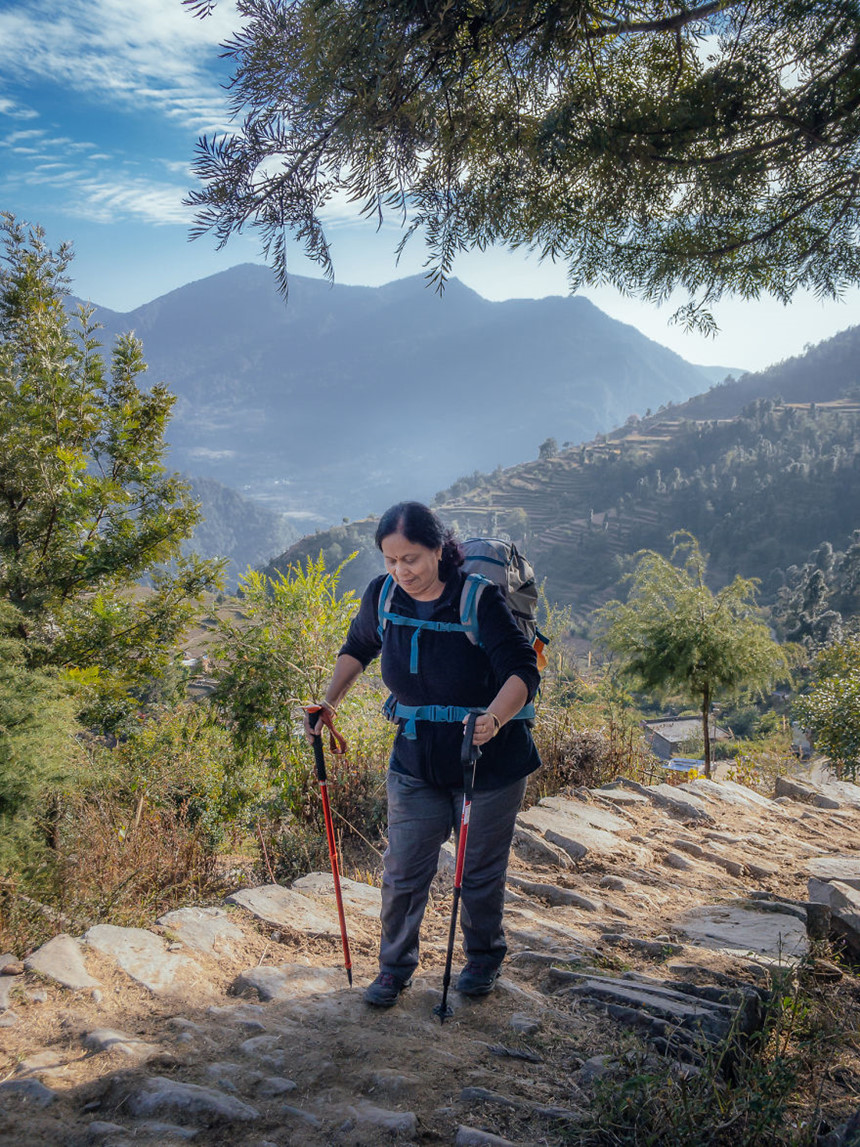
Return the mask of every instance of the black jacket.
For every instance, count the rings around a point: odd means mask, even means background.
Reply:
[[[373,580],[368,587],[340,652],[354,657],[365,667],[381,652],[381,671],[384,684],[403,705],[450,705],[482,709],[490,703],[508,676],[517,675],[526,684],[529,702],[534,698],[540,680],[533,648],[517,626],[497,586],[488,585],[479,600],[478,618],[481,647],[473,645],[464,633],[423,630],[420,636],[417,674],[410,673],[410,645],[414,631],[413,627],[387,623],[381,640],[378,633],[378,603],[384,575]],[[460,757],[463,733],[462,724],[418,721],[415,741],[407,738],[401,721],[391,758],[391,769],[445,788],[462,788]],[[541,763],[528,726],[524,720],[511,720],[482,750],[476,773],[476,789],[501,788],[533,772]],[[458,571],[449,578],[429,620],[458,623],[460,597],[465,575]],[[417,617],[416,602],[399,587],[395,587],[390,611],[410,617]]]

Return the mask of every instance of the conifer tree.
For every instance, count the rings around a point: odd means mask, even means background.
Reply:
[[[572,286],[607,283],[658,302],[678,287],[692,297],[681,317],[706,328],[713,322],[707,307],[727,289],[749,299],[764,291],[786,301],[801,286],[831,296],[860,280],[860,10],[855,2],[708,0],[551,0],[455,0],[436,4],[418,0],[244,0],[240,30],[224,48],[234,67],[230,91],[237,129],[200,142],[196,171],[204,186],[191,194],[199,232],[212,230],[220,243],[251,224],[258,228],[284,288],[289,233],[329,272],[332,260],[322,219],[334,197],[352,201],[373,221],[394,218],[426,240],[431,277],[441,284],[461,251],[496,244],[531,248],[568,266]],[[184,0],[203,16],[216,0]]]
[[[89,309],[80,308],[76,325],[65,312],[70,247],[51,251],[40,228],[27,229],[9,215],[3,215],[4,254],[0,262],[0,597],[15,608],[16,629],[28,667],[58,667],[86,682],[99,700],[100,719],[109,724],[120,720],[133,704],[133,692],[162,671],[174,655],[171,646],[196,609],[195,600],[218,579],[218,563],[180,557],[179,544],[192,533],[199,512],[179,477],[164,470],[165,428],[175,399],[162,383],[144,391],[138,381],[146,368],[140,343],[129,334],[119,337],[106,367]],[[140,589],[145,577],[151,590]]]

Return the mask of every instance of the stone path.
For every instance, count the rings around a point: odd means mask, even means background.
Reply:
[[[69,1147],[182,1143],[261,1147],[449,1143],[465,1147],[570,1143],[597,1079],[620,1068],[629,1030],[656,1052],[695,1065],[707,1044],[743,1040],[760,1025],[764,987],[774,968],[790,969],[809,949],[808,933],[833,936],[860,955],[860,805],[853,786],[787,781],[776,801],[724,781],[642,787],[628,782],[544,800],[520,815],[511,863],[506,924],[511,951],[496,991],[484,1001],[451,995],[454,1016],[442,1027],[436,1017],[450,906],[450,848],[444,854],[425,922],[421,973],[391,1012],[366,1007],[360,989],[374,976],[380,890],[356,881],[343,882],[357,987],[347,988],[329,874],[311,873],[287,889],[274,885],[237,890],[225,903],[166,912],[148,930],[98,925],[81,937],[57,936],[36,952],[0,954],[0,1145],[60,1144]]]

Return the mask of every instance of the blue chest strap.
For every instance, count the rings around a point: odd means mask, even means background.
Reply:
[[[383,712],[388,719],[394,721],[405,720],[403,734],[406,739],[413,740],[417,738],[416,721],[428,721],[440,723],[462,723],[466,716],[474,710],[466,707],[429,705],[415,706],[406,706],[397,701],[392,694],[383,706]],[[529,703],[510,719],[513,720],[532,720],[535,716],[534,704]]]
[[[393,576],[388,574],[381,588],[378,604],[378,635],[382,641],[386,623],[414,628],[410,646],[410,673],[416,674],[418,670],[419,646],[420,635],[424,630],[464,633],[473,644],[479,644],[477,616],[477,606],[483,586],[490,583],[479,574],[468,575],[461,600],[461,619],[459,623],[424,620],[395,613],[390,609],[395,587]]]

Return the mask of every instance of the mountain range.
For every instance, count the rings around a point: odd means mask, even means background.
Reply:
[[[438,513],[462,535],[504,533],[523,546],[546,582],[548,598],[573,606],[581,622],[595,605],[623,591],[621,581],[633,555],[643,547],[669,552],[672,532],[685,529],[696,536],[710,557],[710,577],[719,584],[739,574],[760,579],[763,600],[773,602],[821,542],[843,551],[860,522],[860,327],[854,327],[764,372],[712,387],[708,392],[644,418],[630,417],[612,433],[491,474],[472,473],[438,494]],[[358,558],[344,569],[342,587],[360,589],[380,565],[372,543],[375,521],[350,523],[299,541],[271,565],[274,572],[323,551],[330,567],[358,549]]]
[[[152,380],[163,380],[178,398],[168,433],[172,466],[194,477],[212,479],[252,497],[305,530],[381,509],[401,497],[429,499],[465,471],[506,467],[535,456],[544,440],[579,442],[611,429],[631,414],[690,398],[712,381],[706,373],[578,296],[490,302],[454,279],[441,298],[428,289],[423,276],[402,279],[378,288],[333,285],[314,279],[291,276],[289,301],[281,299],[269,269],[248,263],[185,286],[125,314],[96,307],[108,344],[121,331],[132,330],[142,341]]]

